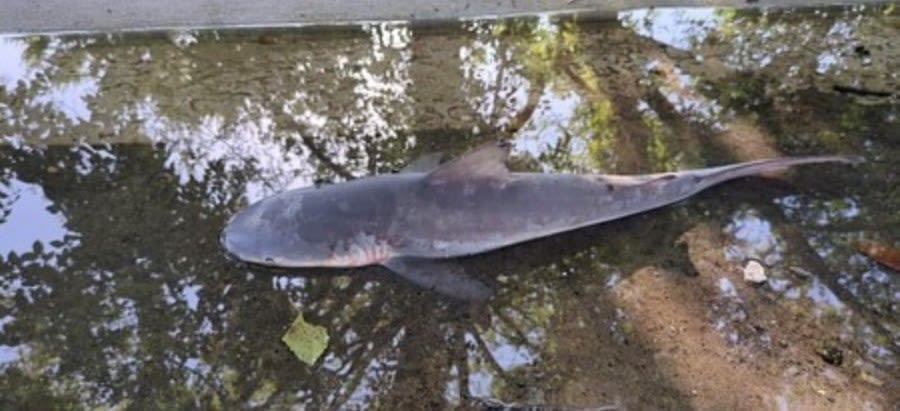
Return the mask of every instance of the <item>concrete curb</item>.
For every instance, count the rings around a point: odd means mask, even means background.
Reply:
[[[373,0],[351,1],[317,0],[165,0],[143,1],[101,0],[0,0],[0,33],[12,34],[41,33],[138,31],[166,29],[293,26],[345,24],[363,21],[403,21],[420,22],[447,21],[485,17],[503,17],[539,13],[583,14],[602,15],[635,8],[680,6],[685,7],[715,6],[726,7],[789,7],[846,4],[840,1],[790,0],[784,1],[760,0],[641,0],[637,1],[571,0],[497,0],[491,1],[405,0]],[[853,4],[869,4],[884,3],[879,1],[857,1]]]

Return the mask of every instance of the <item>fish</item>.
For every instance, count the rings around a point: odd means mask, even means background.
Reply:
[[[640,175],[511,172],[507,166],[511,146],[505,142],[491,142],[480,146],[455,159],[440,164],[440,156],[426,156],[396,173],[378,175],[332,184],[289,190],[263,199],[237,212],[221,231],[220,242],[229,255],[247,263],[280,268],[329,267],[345,268],[380,265],[417,285],[457,299],[485,302],[494,290],[467,273],[457,259],[630,216],[675,203],[725,181],[800,165],[819,163],[860,164],[862,157],[840,155],[772,158],[714,167]]]

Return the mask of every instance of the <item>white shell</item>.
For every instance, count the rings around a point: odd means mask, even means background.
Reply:
[[[755,260],[749,260],[745,266],[743,272],[745,281],[751,283],[755,284],[759,284],[763,283],[767,281],[767,277],[765,271],[765,267],[759,262]]]

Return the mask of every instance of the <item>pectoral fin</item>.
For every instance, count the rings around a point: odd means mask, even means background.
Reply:
[[[397,257],[384,262],[383,265],[409,281],[419,286],[454,298],[471,301],[485,301],[494,293],[491,288],[466,274],[462,266],[454,261],[407,257]]]

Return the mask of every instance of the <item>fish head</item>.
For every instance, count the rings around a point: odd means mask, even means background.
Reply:
[[[304,219],[295,204],[302,204],[303,190],[293,192],[288,192],[261,200],[237,212],[227,223],[220,236],[220,242],[230,256],[242,261],[262,265],[280,267],[303,267],[321,265],[317,263],[331,258],[332,253],[327,244],[308,240],[302,235],[302,231],[319,230],[323,229],[312,223],[304,224]]]
[[[378,187],[378,180],[371,182],[351,182],[324,187],[316,187],[289,191],[269,197],[251,205],[235,214],[222,231],[220,241],[230,255],[242,261],[263,265],[288,268],[307,267],[351,267],[377,264],[390,257],[391,249],[384,235],[390,223],[390,214],[393,209],[392,197]]]

